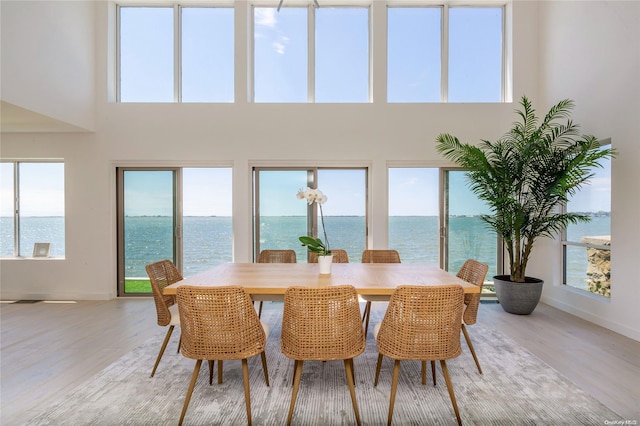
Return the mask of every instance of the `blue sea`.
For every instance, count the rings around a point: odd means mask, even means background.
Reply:
[[[232,228],[231,217],[183,217],[183,274],[187,276],[207,269],[218,264],[232,261]],[[172,235],[173,223],[170,217],[125,217],[125,274],[127,278],[146,277],[144,265],[156,260],[173,257]],[[389,219],[389,247],[399,250],[402,261],[406,263],[439,263],[439,253],[438,218],[434,216],[394,216]],[[456,272],[467,258],[475,258],[490,264],[488,279],[497,273],[495,269],[497,242],[495,236],[477,216],[465,217],[451,217],[449,225],[449,270]],[[306,233],[306,218],[298,216],[288,217],[263,217],[259,229],[261,249],[276,248],[293,248],[297,251],[298,262],[306,262],[306,249],[299,244],[298,237]],[[23,256],[31,256],[34,242],[51,242],[51,256],[64,256],[64,220],[60,217],[24,217],[21,222],[22,252]],[[325,217],[325,225],[330,247],[344,249],[349,253],[350,261],[357,262],[366,245],[364,217],[346,216]],[[572,226],[569,235],[570,241],[580,241],[581,236],[610,235],[610,217],[593,217],[591,222]],[[585,255],[574,255],[569,257],[568,281],[577,283],[576,287],[583,287],[587,265],[586,250],[582,249]],[[13,223],[11,218],[1,217],[0,222],[0,256],[13,256]]]

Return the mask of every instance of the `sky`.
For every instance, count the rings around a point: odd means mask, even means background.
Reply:
[[[255,78],[255,102],[309,102],[307,7],[266,8],[258,7],[254,10]],[[319,8],[314,10],[316,21],[315,91],[311,100],[317,102],[369,102],[369,61],[368,8]],[[440,102],[440,8],[388,8],[388,102]],[[234,102],[233,8],[184,7],[182,11],[182,102]],[[173,102],[173,8],[123,7],[121,27],[122,45],[121,102]],[[450,8],[449,102],[500,102],[501,16],[500,8]],[[389,215],[438,215],[438,172],[431,168],[394,168],[389,171]],[[231,215],[231,169],[184,169],[184,215]],[[64,215],[64,166],[31,170],[26,167],[22,174],[22,213],[26,215]],[[321,171],[318,186],[330,198],[324,207],[326,215],[365,215],[366,199],[364,173],[360,171]],[[261,212],[265,215],[305,214],[304,204],[295,197],[295,192],[306,184],[306,172],[265,174],[262,181]],[[129,214],[164,214],[171,211],[171,173],[149,175],[135,173],[129,177]],[[598,169],[592,183],[569,204],[571,211],[608,211],[610,203],[610,164],[604,169]],[[463,172],[451,176],[450,214],[459,215],[488,213],[487,209],[467,190]],[[8,166],[2,163],[0,189],[0,215],[12,216],[13,178]]]

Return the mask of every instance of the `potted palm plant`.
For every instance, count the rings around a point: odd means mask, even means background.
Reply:
[[[537,237],[554,237],[569,224],[590,221],[590,215],[561,211],[560,207],[573,195],[589,182],[594,167],[602,167],[601,160],[615,155],[614,149],[601,147],[596,137],[580,134],[578,127],[569,117],[574,102],[566,98],[553,106],[542,120],[538,118],[530,101],[524,96],[520,100],[521,109],[515,111],[519,118],[505,135],[496,141],[483,140],[477,145],[462,143],[455,137],[448,134],[440,134],[436,140],[436,149],[446,158],[467,170],[466,175],[470,189],[490,207],[491,214],[482,216],[482,220],[501,237],[508,255],[509,275],[499,275],[494,277],[497,298],[504,310],[516,314],[530,314],[535,308],[541,296],[543,281],[526,275],[526,269]]]

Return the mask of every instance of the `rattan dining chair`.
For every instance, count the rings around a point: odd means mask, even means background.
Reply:
[[[473,259],[467,259],[456,275],[463,280],[479,287],[480,292],[465,294],[464,302],[466,306],[463,313],[463,321],[461,325],[461,329],[464,335],[468,346],[471,352],[477,367],[480,374],[483,374],[471,340],[468,333],[465,325],[472,325],[476,323],[478,310],[480,301],[483,284],[488,270],[488,265]]]
[[[256,263],[297,263],[296,253],[294,250],[288,249],[265,249],[260,252]],[[258,316],[260,319],[263,306],[263,300],[259,300]]]
[[[388,418],[388,425],[391,425],[400,368],[400,360],[419,360],[423,362],[439,360],[458,423],[461,426],[461,420],[453,388],[445,361],[461,355],[460,334],[464,301],[464,292],[462,286],[455,285],[445,286],[399,286],[392,295],[382,322],[373,328],[379,353],[375,373],[374,385],[377,387],[383,356],[394,359]]]
[[[267,363],[265,354],[266,342],[269,332],[268,326],[259,320],[250,297],[244,288],[238,286],[208,287],[187,285],[178,287],[176,295],[182,330],[181,351],[184,357],[197,360],[196,362],[184,403],[179,423],[181,425],[184,419],[203,359],[208,360],[211,368],[213,360],[219,360],[219,373],[222,360],[242,360],[242,365],[247,422],[251,426],[251,414],[248,363],[247,359],[260,354],[266,385],[269,386]]]
[[[401,263],[399,252],[391,249],[370,249],[368,250],[363,250],[361,263]],[[365,325],[364,327],[365,337],[368,332],[368,326],[370,318],[371,306],[372,302],[376,301],[389,302],[389,296],[373,296],[361,295],[360,298],[366,302],[364,311],[363,312],[362,320]]]
[[[349,263],[348,255],[346,251],[341,249],[332,249],[331,254],[333,255],[332,262],[335,263]],[[309,263],[318,263],[318,254],[314,252],[309,252]]]
[[[175,303],[175,296],[169,296],[162,294],[165,287],[183,279],[179,271],[171,260],[163,260],[146,265],[145,268],[150,280],[156,309],[158,325],[165,327],[169,326],[150,376],[153,377],[176,325],[180,326],[180,320],[177,307]],[[178,344],[178,352],[180,345]]]
[[[360,310],[358,298],[355,288],[349,285],[331,287],[290,287],[285,291],[281,337],[281,348],[284,355],[294,360],[293,389],[287,421],[287,425],[291,424],[304,361],[311,360],[324,361],[343,360],[357,426],[361,424],[355,392],[354,381],[355,377],[353,359],[365,350],[365,338],[360,318]]]

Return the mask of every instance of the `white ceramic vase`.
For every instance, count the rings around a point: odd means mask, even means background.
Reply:
[[[332,262],[333,255],[327,255],[325,256],[318,256],[318,261],[319,273],[322,274],[331,274],[331,270]]]

